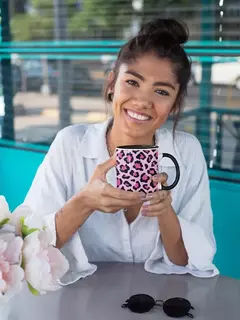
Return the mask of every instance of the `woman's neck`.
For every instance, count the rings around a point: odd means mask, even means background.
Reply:
[[[110,154],[112,155],[117,147],[117,146],[130,145],[151,145],[155,144],[154,137],[138,137],[140,138],[128,136],[120,131],[114,123],[110,123],[109,126],[106,139],[107,139],[107,144],[109,151]]]

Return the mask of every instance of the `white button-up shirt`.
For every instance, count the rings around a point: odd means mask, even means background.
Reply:
[[[178,184],[172,191],[172,204],[180,223],[184,244],[189,257],[188,265],[184,267],[175,265],[169,260],[161,240],[157,218],[139,215],[131,224],[127,223],[123,210],[110,215],[96,210],[64,246],[61,250],[69,262],[70,268],[68,272],[61,280],[63,286],[94,273],[97,268],[94,262],[103,261],[113,261],[143,263],[146,271],[161,274],[182,274],[189,273],[198,277],[212,277],[219,273],[217,269],[212,263],[216,250],[210,200],[209,183],[206,163],[199,141],[193,136],[183,132],[176,132],[173,140],[172,132],[166,129],[159,129],[156,133],[156,143],[159,147],[159,153],[166,152],[172,154],[178,161],[180,168],[180,179]],[[102,123],[90,125],[73,125],[65,128],[58,133],[47,154],[39,168],[24,202],[38,215],[43,215],[46,223],[56,235],[55,226],[55,214],[73,195],[81,191],[92,175],[97,165],[109,159],[106,143],[106,131],[109,120]],[[159,164],[159,171],[168,173],[168,184],[172,183],[175,177],[175,167],[169,158],[163,158]],[[116,187],[116,173],[114,167],[107,173],[107,181]]]

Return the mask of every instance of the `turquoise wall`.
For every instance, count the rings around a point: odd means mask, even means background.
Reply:
[[[211,190],[211,196],[214,215],[214,227],[218,250],[216,255],[215,262],[219,269],[222,275],[234,277],[240,279],[240,252],[239,248],[240,242],[238,234],[240,230],[240,207],[239,203],[240,193],[240,184],[214,180],[210,180]],[[37,168],[44,157],[44,153],[8,148],[0,145],[0,193],[5,196],[12,210],[22,202],[34,176]]]
[[[0,139],[0,194],[5,196],[12,210],[23,201],[24,198],[39,165],[43,159],[49,147],[28,144]]]
[[[215,262],[223,275],[231,276],[240,279],[240,241],[239,237],[240,225],[240,184],[214,180],[210,180],[212,205],[214,216],[214,229],[218,250],[215,258]]]
[[[30,186],[36,171],[43,158],[45,154],[29,151],[0,147],[0,194],[5,196],[12,210],[18,205],[22,202]]]

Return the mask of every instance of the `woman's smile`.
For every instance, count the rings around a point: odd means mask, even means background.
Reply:
[[[141,112],[130,109],[124,109],[124,114],[125,114],[128,121],[135,122],[133,123],[143,124],[152,120],[152,116],[151,118],[149,115],[142,113]]]

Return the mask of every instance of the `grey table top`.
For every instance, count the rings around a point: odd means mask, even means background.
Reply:
[[[131,295],[141,293],[149,294],[155,299],[165,300],[172,297],[180,297],[187,298],[195,308],[193,312],[195,319],[202,320],[239,320],[240,294],[240,282],[239,280],[218,276],[214,278],[206,279],[196,278],[190,275],[159,275],[146,272],[141,264],[100,263],[96,272],[93,275],[79,281],[56,292],[50,293],[44,296],[36,297],[30,294],[25,287],[20,295],[16,296],[12,301],[9,308],[8,315],[0,316],[1,320],[23,320],[27,319],[42,320],[124,320],[141,319],[153,320],[170,319],[163,311],[161,307],[156,307],[149,312],[144,314],[136,314],[127,309],[120,307]],[[191,318],[184,317],[186,320]]]

